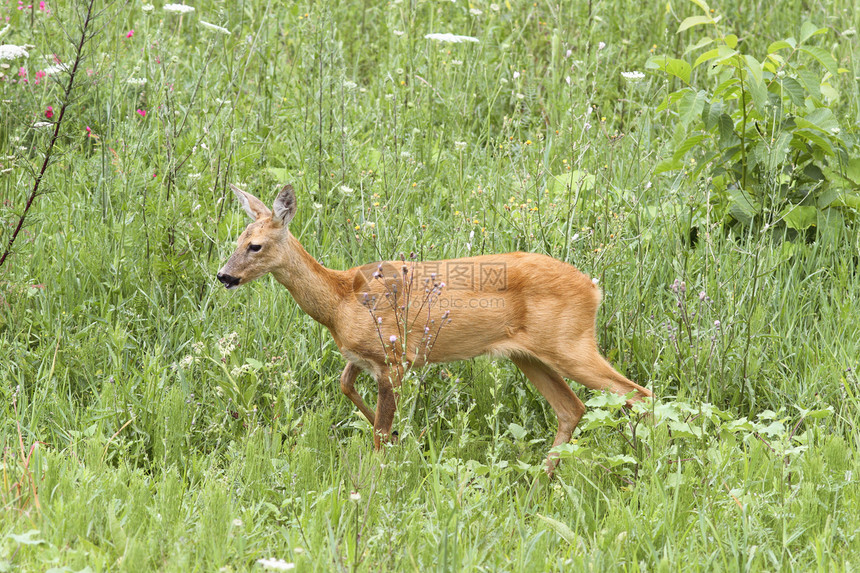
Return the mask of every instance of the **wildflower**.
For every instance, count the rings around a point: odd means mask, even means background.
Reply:
[[[132,38],[134,34],[134,30],[132,29],[131,29],[127,32],[126,37],[127,38]]]
[[[218,349],[222,357],[226,357],[232,353],[235,349],[238,341],[239,335],[235,332],[234,332],[218,340]]]
[[[354,191],[353,189],[345,185],[341,185],[340,188],[341,192],[348,195],[348,194],[352,194]]]
[[[167,12],[182,14],[189,13],[195,11],[194,7],[181,4],[165,4],[162,9]]]
[[[455,140],[454,145],[457,150],[464,150],[467,145],[467,143],[462,141],[456,141]]]
[[[356,491],[352,491],[349,496],[351,501],[356,502],[360,501],[361,497],[360,493]]]
[[[475,8],[471,8],[469,11],[471,15],[475,16],[479,16],[483,14],[483,12],[479,9]]]
[[[714,322],[714,326],[718,328],[721,326],[721,322],[719,320],[715,320]]]
[[[396,343],[397,339],[397,336],[395,335],[391,335],[389,339],[392,344]]]
[[[28,58],[30,53],[23,47],[12,44],[4,44],[0,46],[0,60],[14,60],[20,58]]]
[[[637,81],[644,78],[645,74],[639,71],[633,71],[631,72],[621,72],[622,77],[628,80],[633,81]]]
[[[604,49],[606,45],[604,41],[603,43],[602,41],[598,43],[598,50],[602,50]]]
[[[200,20],[198,23],[202,27],[220,34],[227,35],[231,35],[230,31],[224,27],[218,26],[214,24]]]
[[[343,83],[343,87],[348,90],[352,90],[356,88],[357,86],[358,85],[354,82],[350,81],[344,81]]]
[[[281,559],[272,558],[268,559],[263,559],[258,559],[257,563],[261,565],[264,570],[275,571],[287,571],[295,569],[295,564]]]
[[[40,0],[39,7],[40,11],[45,11],[46,7],[46,2],[43,0],[41,2]]]
[[[393,34],[398,37],[399,37],[403,36],[405,32],[398,30],[393,30]]]
[[[202,353],[205,348],[205,344],[202,342],[196,342],[192,344],[192,352],[196,355],[198,355],[203,354]]]
[[[147,78],[143,77],[139,78],[129,77],[126,81],[127,85],[138,86],[142,86],[146,84],[147,82]]]
[[[499,5],[495,3],[491,3],[490,5],[490,9],[495,12],[499,12],[500,10],[500,9]]]
[[[52,75],[57,73],[67,71],[68,69],[68,64],[59,63],[45,68],[44,73],[46,75]]]
[[[244,525],[242,520],[238,518],[237,518],[232,521],[232,525],[236,527],[241,527]]]
[[[304,553],[304,549],[301,547],[295,547],[293,550],[294,553],[298,555],[300,555]]]
[[[147,4],[142,5],[141,9],[144,13],[148,13],[153,11],[155,7],[151,4],[147,3]]]
[[[448,33],[432,33],[424,35],[425,39],[429,39],[447,43],[453,43],[472,42],[477,43],[480,41],[476,38],[471,36],[459,35]]]
[[[520,72],[518,71],[514,71],[513,75],[513,79],[518,79],[520,76]]]
[[[54,114],[52,106],[48,106],[45,112],[45,117],[49,119],[51,119],[52,118]]]
[[[138,109],[137,108],[136,113],[142,117],[145,117],[147,112],[145,112],[147,111],[142,109]]]
[[[38,122],[33,125],[33,128],[37,129],[53,125],[51,122]]]
[[[92,135],[91,134],[91,128],[88,126],[85,127],[88,136]]]

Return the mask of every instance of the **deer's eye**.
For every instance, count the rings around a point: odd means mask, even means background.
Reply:
[[[253,244],[249,245],[248,250],[252,252],[257,252],[261,250],[262,246],[263,245],[256,244]]]

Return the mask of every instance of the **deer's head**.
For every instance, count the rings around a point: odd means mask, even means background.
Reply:
[[[254,280],[270,272],[284,259],[285,251],[288,247],[288,225],[296,212],[296,198],[292,185],[286,185],[280,192],[275,200],[271,210],[262,203],[259,199],[231,184],[231,188],[235,193],[243,209],[253,220],[239,237],[236,250],[217,274],[217,278],[228,290]]]

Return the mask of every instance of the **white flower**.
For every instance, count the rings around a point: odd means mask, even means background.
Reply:
[[[57,73],[64,72],[68,70],[68,65],[63,63],[50,66],[44,69],[45,75],[52,75]]]
[[[395,335],[391,335],[389,339],[392,344],[396,343],[397,339],[397,336]]]
[[[343,87],[347,89],[347,90],[351,90],[355,89],[358,85],[354,82],[348,80],[343,82]]]
[[[637,81],[645,77],[645,74],[639,71],[634,71],[630,72],[621,72],[622,77],[628,80]]]
[[[393,30],[394,35],[399,37],[404,35],[405,32],[398,30]]]
[[[237,332],[232,332],[232,333],[218,340],[218,346],[219,352],[222,357],[226,357],[232,353],[235,349],[238,342],[239,336]]]
[[[49,122],[38,122],[33,125],[34,126],[32,127],[36,129],[53,125],[53,123]]]
[[[453,43],[472,42],[477,43],[480,41],[476,38],[471,36],[459,35],[447,33],[431,33],[424,35],[425,39],[437,40],[437,41],[449,43]]]
[[[475,8],[471,8],[469,11],[471,15],[478,16],[479,16],[484,13],[482,11],[482,10]]]
[[[144,13],[148,13],[153,11],[155,7],[151,4],[147,4],[142,5],[141,9]]]
[[[495,12],[499,12],[500,10],[499,4],[493,3],[491,4],[490,5],[490,9]]]
[[[467,145],[467,143],[463,141],[456,141],[455,140],[454,145],[457,150],[462,150],[463,148],[464,150]]]
[[[301,547],[295,547],[293,550],[294,553],[298,555],[300,555],[304,553],[304,549]]]
[[[525,95],[521,93],[517,93],[516,96],[516,98],[521,100],[525,98]]]
[[[264,570],[277,571],[287,571],[295,569],[295,564],[281,559],[270,558],[272,559],[258,559],[257,563],[261,565]]]
[[[566,76],[565,79],[567,85],[571,85],[571,80],[570,76]]]
[[[345,185],[341,185],[340,188],[341,192],[345,194],[351,194],[355,191],[353,189]]]
[[[603,43],[602,41],[598,43],[598,50],[602,50],[604,49],[606,45],[604,41]]]
[[[518,71],[514,71],[513,75],[513,79],[518,79],[520,76],[520,72]]]
[[[354,491],[350,493],[350,500],[354,502],[358,502],[361,498],[361,494],[356,491]]]
[[[12,44],[4,44],[0,46],[0,60],[14,60],[20,58],[29,58],[29,53],[24,47]]]
[[[462,60],[458,60],[454,59],[455,60],[451,60],[451,64],[454,65],[461,65],[463,64]]]
[[[126,81],[127,84],[134,86],[142,86],[146,84],[147,83],[147,79],[148,78],[144,77],[139,78],[129,77]]]
[[[591,279],[593,284],[596,285],[598,284],[599,280],[600,279],[596,278],[597,277]]]
[[[231,35],[231,32],[227,29],[223,27],[207,22],[200,20],[198,22],[200,26],[206,29],[222,34],[227,35]]]
[[[194,7],[181,4],[169,4],[165,4],[162,9],[167,12],[177,13],[182,14],[189,13],[195,11]]]
[[[232,521],[232,525],[236,527],[241,527],[244,525],[242,520],[238,518],[237,518]]]
[[[183,368],[187,368],[192,364],[195,362],[194,357],[190,355],[187,355],[181,359],[179,363],[179,366]]]

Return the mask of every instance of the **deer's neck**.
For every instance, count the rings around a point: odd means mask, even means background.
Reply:
[[[273,276],[288,290],[302,309],[315,320],[329,328],[333,326],[340,304],[346,294],[346,285],[341,272],[327,269],[308,253],[292,234],[288,234],[286,249],[282,258],[283,263],[272,271]]]

